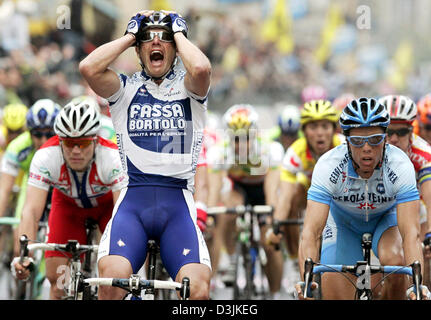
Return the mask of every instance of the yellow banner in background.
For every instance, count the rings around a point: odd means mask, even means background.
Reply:
[[[398,90],[404,90],[406,86],[406,79],[409,73],[412,69],[414,65],[413,46],[409,41],[404,40],[400,42],[394,54],[393,59],[394,69],[389,73],[388,77],[388,81]]]
[[[150,10],[154,10],[158,11],[160,10],[173,11],[173,9],[168,0],[151,0],[150,5]]]
[[[262,28],[261,35],[264,41],[271,42],[275,43],[276,47],[281,53],[286,54],[291,53],[294,47],[294,43],[291,30],[292,30],[292,20],[290,12],[285,0],[277,0],[273,10],[265,21]]]
[[[326,62],[330,55],[332,50],[331,47],[337,33],[337,29],[341,26],[345,24],[345,22],[342,11],[338,4],[332,3],[329,8],[327,13],[324,27],[322,31],[322,38],[320,46],[316,49],[315,54],[316,60],[322,64]]]

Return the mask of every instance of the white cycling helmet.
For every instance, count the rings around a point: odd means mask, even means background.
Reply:
[[[79,103],[70,102],[62,109],[56,118],[54,126],[54,130],[59,137],[76,138],[86,136],[95,136],[100,128],[100,114],[96,106],[86,99]]]
[[[413,100],[406,96],[400,95],[388,95],[379,99],[378,101],[385,106],[390,115],[391,122],[406,122],[411,123],[415,120],[417,113],[417,107]]]

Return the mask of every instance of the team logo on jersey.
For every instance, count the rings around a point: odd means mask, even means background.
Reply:
[[[147,90],[143,87],[141,87],[137,92],[138,95],[141,96],[148,96]]]
[[[175,103],[171,104],[167,104],[163,105],[159,104],[143,104],[145,105],[137,104],[130,105],[128,127],[130,133],[138,132],[141,133],[143,132],[171,130],[171,129],[178,130],[182,130],[186,128],[187,124],[185,117],[184,107],[179,103]]]
[[[359,209],[363,209],[367,210],[368,209],[376,209],[376,206],[372,203],[364,202],[366,203],[360,203],[359,206],[356,207]]]
[[[376,190],[377,192],[381,194],[384,194],[385,192],[384,184],[383,183],[379,183],[378,185],[377,183]]]

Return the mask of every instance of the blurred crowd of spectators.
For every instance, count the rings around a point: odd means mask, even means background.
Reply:
[[[353,82],[333,68],[330,62],[322,66],[315,61],[312,48],[296,45],[294,51],[288,55],[281,54],[272,43],[263,41],[259,32],[261,24],[252,18],[232,18],[222,14],[212,15],[206,24],[204,42],[197,36],[203,30],[197,29],[196,10],[185,14],[190,24],[190,38],[201,47],[212,63],[213,73],[209,100],[212,109],[223,111],[230,105],[240,102],[252,103],[256,105],[271,105],[278,101],[301,104],[301,90],[308,85],[322,85],[328,89],[329,97],[333,98],[343,92],[352,92],[359,95],[364,93],[375,94],[382,88],[382,84]],[[85,93],[86,87],[78,71],[79,61],[93,48],[82,33],[75,30],[60,30],[54,29],[48,32],[44,36],[30,37],[26,32],[25,16],[18,13],[3,21],[2,25],[15,26],[8,30],[19,30],[19,35],[9,32],[0,34],[0,107],[19,100],[28,106],[41,98],[50,98],[63,105],[75,96]],[[132,69],[138,67],[137,61],[132,61],[121,70],[128,72]],[[412,83],[418,82],[418,78],[413,78]],[[202,14],[201,19],[207,18]]]

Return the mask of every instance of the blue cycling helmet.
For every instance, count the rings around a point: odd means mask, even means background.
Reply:
[[[26,122],[28,130],[48,128],[53,128],[55,118],[61,109],[60,105],[49,99],[40,99],[34,103],[27,113],[26,118]]]
[[[378,126],[379,127],[387,128],[390,122],[390,116],[385,106],[373,98],[369,98],[361,97],[363,98],[356,99],[350,102],[343,110],[340,116],[339,123],[341,128],[345,131],[347,131],[353,128]]]
[[[301,114],[298,107],[294,105],[286,105],[281,112],[278,117],[277,122],[280,129],[282,133],[289,134],[296,134],[300,127]]]

